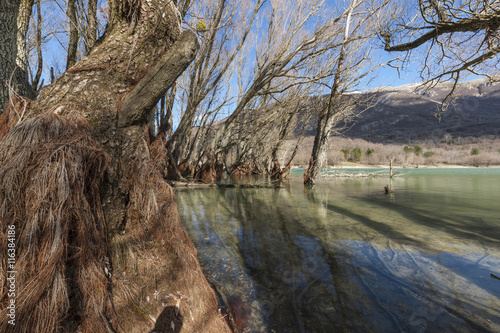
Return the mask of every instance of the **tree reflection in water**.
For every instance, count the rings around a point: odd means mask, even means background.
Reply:
[[[409,177],[395,182],[398,194],[393,198],[383,195],[384,179],[330,181],[311,188],[303,188],[299,179],[290,181],[285,189],[211,189],[177,192],[177,199],[182,220],[199,251],[198,255],[207,275],[232,304],[240,327],[250,332],[334,332],[338,331],[361,332],[420,332],[440,330],[458,332],[482,331],[489,332],[500,331],[500,283],[489,277],[491,273],[499,275],[500,255],[497,232],[500,226],[479,202],[473,203],[461,194],[454,198],[444,196],[448,203],[436,211],[436,202],[443,202],[443,193],[425,192],[440,186],[435,182]],[[482,220],[478,224],[478,211]]]

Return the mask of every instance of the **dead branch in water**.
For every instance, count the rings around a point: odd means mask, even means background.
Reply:
[[[340,170],[337,170],[327,171],[321,174],[320,175],[321,178],[363,178],[376,177],[387,176],[388,174],[387,175],[388,170],[383,170],[372,172],[356,172],[358,173],[350,172],[344,172]],[[391,177],[397,175],[397,173],[392,173]]]
[[[253,184],[219,184],[211,183],[191,182],[187,182],[173,181],[168,183],[177,189],[190,188],[188,189],[203,188],[274,188],[272,189],[284,188],[284,186],[280,185]]]

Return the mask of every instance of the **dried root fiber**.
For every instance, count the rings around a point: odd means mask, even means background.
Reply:
[[[84,332],[109,332],[112,316],[108,279],[105,273],[107,248],[99,194],[99,185],[107,163],[107,156],[88,135],[85,121],[75,115],[63,117],[51,112],[23,121],[4,136],[0,143],[0,246],[0,276],[5,277],[12,267],[7,266],[7,231],[9,226],[15,226],[15,275],[16,283],[15,298],[9,296],[9,287],[3,277],[0,283],[0,332],[63,332],[80,330]],[[15,326],[8,323],[7,306],[12,299],[15,299]]]

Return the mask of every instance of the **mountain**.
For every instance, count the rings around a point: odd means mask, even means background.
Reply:
[[[456,89],[454,100],[442,115],[440,120],[435,116],[439,106],[451,89],[453,84],[448,82],[441,83],[430,89],[423,88],[421,84],[411,84],[398,87],[383,87],[360,93],[371,101],[372,106],[366,110],[355,120],[347,124],[348,129],[342,132],[344,136],[352,138],[360,138],[374,142],[382,142],[405,143],[411,140],[419,140],[431,138],[443,138],[447,133],[453,137],[463,137],[500,136],[500,82],[491,83],[488,79],[478,79],[459,83]],[[315,135],[315,121],[313,121],[307,129],[306,135]]]

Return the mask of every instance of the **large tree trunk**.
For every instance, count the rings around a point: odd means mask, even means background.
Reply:
[[[16,63],[18,38],[17,20],[21,2],[23,5],[21,19],[23,25],[24,23],[23,19],[29,20],[29,17],[22,16],[27,13],[27,1],[15,0],[0,1],[0,92],[0,114],[9,103],[9,90],[8,83],[10,82],[11,87],[16,93],[29,98],[33,97],[31,88],[28,82],[27,67],[19,68]],[[29,13],[31,13],[31,5],[29,5]],[[27,35],[24,32],[24,37]]]
[[[90,54],[41,91],[28,110],[29,118],[13,128],[0,142],[0,277],[13,270],[7,259],[8,226],[15,230],[16,258],[15,264],[16,294],[12,299],[8,292],[9,285],[3,278],[0,284],[0,332],[31,332],[147,332],[152,329],[159,332],[195,332],[229,332],[228,327],[218,311],[215,296],[204,277],[196,257],[196,251],[180,223],[172,190],[162,178],[166,159],[163,141],[148,142],[146,118],[148,113],[194,58],[199,45],[193,32],[181,32],[179,13],[170,0],[109,0],[111,14],[106,37]],[[13,298],[16,305],[16,326],[10,326],[7,305]]]

